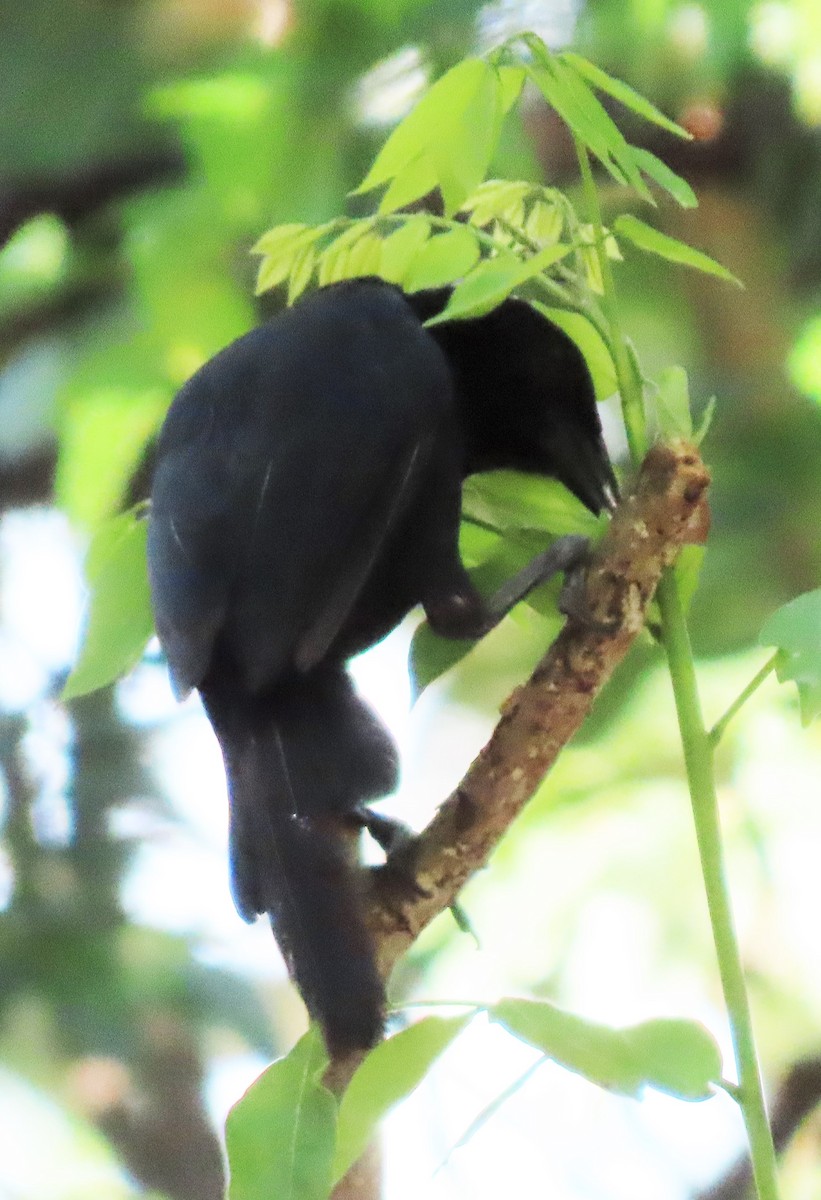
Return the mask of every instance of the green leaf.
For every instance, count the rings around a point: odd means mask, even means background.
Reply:
[[[422,213],[411,217],[383,241],[382,246],[379,273],[387,281],[399,284],[403,281],[411,263],[429,238],[431,231],[429,220]]]
[[[390,212],[419,198],[436,186],[442,191],[446,216],[457,210],[464,199],[482,180],[495,149],[499,134],[499,116],[503,98],[501,81],[495,70],[482,59],[465,59],[441,77],[391,134],[356,193],[361,193],[393,181],[379,208],[380,212]]]
[[[584,356],[593,381],[596,398],[600,402],[618,393],[618,382],[614,362],[605,341],[588,318],[575,311],[546,306],[538,301],[532,301],[534,307],[567,333],[575,342]]]
[[[446,673],[470,653],[476,643],[469,639],[449,639],[435,633],[427,622],[423,620],[414,632],[409,649],[408,660],[408,670],[411,686],[411,701],[414,705],[425,689]]]
[[[269,247],[259,266],[256,287],[257,295],[275,287],[289,278],[301,281],[306,263],[311,262],[311,271],[302,287],[307,286],[316,261],[315,243],[334,228],[336,222],[329,222],[313,227],[299,226],[279,226],[271,230],[261,238],[256,245],[260,246],[269,238]],[[293,303],[289,290],[289,303]],[[285,230],[292,230],[286,235]]]
[[[653,198],[637,167],[631,150],[620,131],[601,104],[580,76],[558,59],[552,58],[544,68],[534,72],[534,79],[548,101],[568,125],[574,135],[582,141],[619,183],[628,183],[647,201],[654,204]]]
[[[499,96],[502,113],[507,113],[517,101],[520,95],[526,79],[526,71],[523,66],[513,65],[503,65],[495,67],[500,85]]]
[[[658,1019],[619,1029],[592,1022],[543,1001],[505,999],[489,1008],[489,1016],[504,1025],[514,1035],[534,1046],[568,1069],[607,1089],[630,1096],[637,1096],[647,1085],[686,1100],[709,1099],[720,1079],[722,1065],[719,1048],[707,1030],[697,1022],[675,1019]]]
[[[89,613],[80,656],[65,685],[61,698],[69,700],[110,684],[137,664],[153,631],[153,626],[146,566],[147,521],[136,518],[138,510],[132,510],[107,522],[100,528],[92,541],[86,560],[86,575],[90,593]]]
[[[465,224],[432,237],[423,244],[410,265],[404,279],[405,290],[411,292],[444,286],[466,275],[477,262],[480,255],[479,244],[473,231]]]
[[[251,249],[250,253],[260,255],[268,255],[280,250],[283,246],[297,244],[300,235],[311,230],[311,227],[303,223],[290,223],[273,227],[261,236]]]
[[[659,376],[656,401],[658,422],[660,431],[665,440],[678,438],[691,439],[693,431],[690,404],[688,379],[686,371],[681,366],[671,366],[664,369]]]
[[[541,533],[546,543],[550,538],[576,532],[592,537],[598,529],[598,519],[558,481],[514,471],[493,471],[472,476],[464,483],[462,509],[465,517],[503,533],[527,531]]]
[[[501,121],[500,84],[496,72],[486,63],[482,62],[483,71],[478,74],[474,91],[466,90],[467,96],[460,120],[456,124],[452,110],[440,112],[436,138],[431,142],[430,153],[437,171],[438,183],[443,199],[445,216],[453,215],[459,209],[464,200],[483,180],[498,142]]]
[[[727,269],[705,254],[682,242],[660,232],[631,214],[624,214],[616,218],[613,228],[618,235],[628,240],[639,249],[652,253],[667,260],[697,269],[742,287],[741,282]]]
[[[317,257],[313,245],[308,245],[301,249],[292,262],[289,278],[287,302],[289,306],[293,304],[305,290],[310,282],[316,266]]]
[[[663,161],[646,149],[631,146],[633,156],[640,170],[666,191],[684,208],[694,208],[698,206],[697,196],[687,181],[673,171]]]
[[[144,385],[135,370],[130,386],[106,380],[104,355],[100,354],[90,361],[87,368],[77,372],[64,393],[59,456],[55,488],[60,505],[74,521],[86,528],[94,528],[120,509],[131,478],[142,458],[147,444],[166,412],[170,399],[170,387]],[[143,343],[142,348],[156,360],[157,348]],[[92,371],[95,361],[99,372],[98,380],[94,379]],[[124,353],[123,362],[126,368],[131,356]],[[134,337],[134,349],[141,339]],[[108,356],[114,359],[116,350]]]
[[[642,117],[676,135],[690,141],[693,137],[689,132],[667,117],[648,100],[623,81],[611,76],[585,58],[573,52],[565,51],[558,57],[573,68],[597,88],[604,91]]]
[[[418,200],[436,189],[439,181],[435,166],[428,156],[420,153],[417,157],[401,168],[393,179],[379,203],[378,210],[379,214],[389,214]]]
[[[341,1178],[365,1150],[379,1122],[393,1106],[406,1097],[419,1085],[432,1064],[452,1042],[472,1017],[472,1012],[458,1017],[428,1016],[388,1039],[373,1049],[356,1071],[340,1102],[337,1147],[332,1174],[334,1183]],[[269,1196],[280,1200],[279,1192],[268,1192]]]
[[[348,254],[345,272],[340,278],[351,278],[376,275],[379,271],[381,261],[382,245],[382,239],[374,233],[365,233],[351,247]]]
[[[494,259],[481,261],[455,288],[444,311],[425,322],[428,326],[454,319],[462,319],[484,315],[501,303],[518,287],[570,253],[573,247],[565,244],[558,244],[546,248],[524,262],[510,255],[500,255]]]
[[[711,396],[707,403],[698,426],[693,435],[693,440],[695,444],[700,446],[706,437],[711,426],[717,404],[717,400],[716,396]]]
[[[800,596],[784,605],[769,618],[761,630],[759,641],[763,646],[776,646],[780,652],[776,670],[780,682],[793,681],[798,688],[802,722],[805,726],[821,712],[821,588]]]
[[[523,202],[528,193],[532,191],[532,185],[522,181],[486,180],[465,200],[461,211],[470,213],[470,223],[480,227],[489,225],[494,219],[499,218],[510,221],[516,213],[523,211]]]
[[[376,221],[375,216],[354,222],[345,229],[324,248],[318,256],[317,271],[318,285],[322,286],[352,276],[358,272],[349,269],[354,246],[372,230]],[[381,246],[381,240],[377,243]]]
[[[331,1188],[331,1168],[334,1152],[337,1106],[334,1096],[320,1083],[327,1061],[319,1031],[313,1026],[288,1054],[264,1071],[230,1112],[226,1122],[226,1141],[230,1173],[228,1200],[326,1200]]]
[[[682,546],[675,563],[674,568],[681,604],[685,615],[689,610],[692,599],[697,589],[706,552],[706,547],[702,545],[690,544]]]

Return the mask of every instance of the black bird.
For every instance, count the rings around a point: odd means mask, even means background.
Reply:
[[[373,1044],[381,1035],[385,1000],[357,895],[360,873],[350,866],[340,828],[365,802],[390,792],[396,784],[397,758],[393,741],[355,691],[344,667],[349,658],[379,640],[420,603],[433,629],[447,636],[475,638],[485,633],[538,582],[578,560],[581,538],[560,539],[489,599],[477,594],[457,552],[462,481],[473,472],[505,467],[557,477],[595,513],[612,504],[617,488],[602,440],[590,374],[574,342],[525,302],[510,298],[485,317],[424,327],[422,322],[445,307],[448,289],[406,295],[378,279],[358,279],[322,288],[222,350],[187,382],[172,403],[159,437],[148,531],[148,563],[156,625],[178,697],[197,688],[224,755],[229,790],[232,891],[238,911],[248,921],[266,912],[302,994],[334,1053]]]

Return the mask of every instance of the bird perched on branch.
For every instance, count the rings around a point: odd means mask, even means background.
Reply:
[[[448,637],[477,638],[489,630],[533,587],[580,560],[583,538],[559,539],[487,599],[476,591],[459,557],[461,483],[473,472],[510,467],[559,479],[594,513],[613,503],[616,485],[604,446],[589,373],[576,343],[526,303],[511,298],[482,318],[422,325],[448,303],[448,289],[407,294],[379,279],[359,279],[321,288],[219,352],[186,383],[172,404],[159,437],[148,531],[149,572],[156,626],[179,698],[197,688],[223,753],[229,789],[232,892],[238,911],[248,921],[266,912],[297,984],[334,1053],[371,1046],[382,1034],[385,998],[358,898],[360,872],[349,863],[344,827],[361,820],[364,804],[393,790],[398,757],[392,739],[354,689],[345,667],[351,657],[380,640],[419,604],[434,630]]]

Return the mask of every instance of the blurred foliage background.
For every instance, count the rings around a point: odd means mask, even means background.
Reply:
[[[701,407],[714,392],[720,401],[705,453],[714,473],[712,539],[691,616],[709,713],[717,717],[766,658],[755,642],[765,616],[821,578],[821,13],[815,0],[572,0],[537,3],[413,0],[5,0],[0,23],[0,775],[2,826],[0,883],[0,1111],[14,1146],[0,1164],[0,1194],[17,1200],[130,1195],[146,1189],[174,1200],[207,1200],[222,1193],[218,1116],[266,1060],[291,1042],[301,1018],[266,930],[246,930],[231,913],[223,866],[202,847],[224,841],[221,767],[194,711],[174,712],[159,663],[147,661],[125,685],[63,706],[56,699],[71,656],[79,603],[77,563],[91,530],[145,484],[144,447],[176,388],[209,356],[258,320],[249,246],[276,221],[317,221],[340,213],[388,129],[432,79],[463,56],[525,27],[581,52],[643,92],[696,136],[684,147],[657,131],[631,130],[694,185],[701,205],[687,214],[661,207],[660,225],[718,258],[747,283],[741,295],[706,277],[629,256],[618,272],[625,322],[649,372],[674,361],[686,366]],[[587,728],[465,899],[481,948],[443,919],[430,930],[396,982],[395,996],[465,996],[534,990],[611,1022],[670,1012],[703,1017],[721,1037],[723,1022],[667,684],[650,639],[633,653]],[[522,1068],[494,1044],[454,1056],[389,1137],[388,1195],[489,1195],[505,1184],[512,1154],[531,1180],[521,1194],[685,1197],[718,1176],[740,1147],[738,1127],[720,1102],[667,1116],[555,1080],[529,1086],[432,1182],[431,1172],[478,1109]],[[741,929],[769,1086],[821,1053],[819,727],[800,730],[794,698],[771,681],[736,723],[720,754],[722,796]],[[419,704],[405,733],[407,806],[427,811],[455,780],[491,726],[496,705],[545,645],[545,628],[532,611],[514,616]],[[574,156],[560,122],[533,96],[493,172],[574,187]],[[819,1127],[807,1122],[786,1156],[788,1195],[820,1196]],[[400,651],[366,674],[398,712],[406,701]],[[173,862],[151,872],[146,857],[171,845]]]

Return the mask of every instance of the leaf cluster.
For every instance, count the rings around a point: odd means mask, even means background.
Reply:
[[[381,1119],[420,1085],[431,1066],[480,1013],[541,1054],[539,1062],[552,1061],[615,1093],[636,1098],[647,1086],[691,1102],[709,1098],[721,1084],[721,1054],[712,1036],[697,1022],[674,1019],[648,1020],[632,1027],[615,1028],[582,1018],[545,1001],[505,998],[489,1006],[464,1005],[457,1016],[428,1015],[380,1044],[360,1063],[339,1103],[322,1082],[328,1061],[317,1028],[312,1028],[289,1053],[266,1070],[231,1111],[226,1128],[230,1172],[229,1200],[258,1200],[271,1195],[292,1200],[322,1200],[363,1153]],[[493,1114],[488,1109],[471,1124],[471,1134]]]

